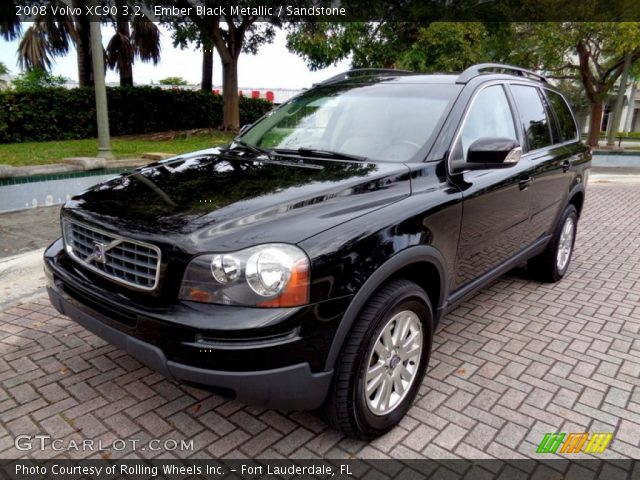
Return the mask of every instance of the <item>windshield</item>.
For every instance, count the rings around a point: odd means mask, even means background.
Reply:
[[[325,151],[383,161],[405,162],[417,159],[419,152],[423,159],[436,131],[460,89],[459,85],[439,84],[417,84],[378,83],[363,85],[340,85],[315,88],[290,100],[256,124],[240,137],[246,144],[270,150],[290,150],[295,151],[299,149]]]

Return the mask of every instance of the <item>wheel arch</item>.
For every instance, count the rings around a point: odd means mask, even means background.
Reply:
[[[584,188],[579,188],[572,191],[569,197],[568,205],[574,205],[577,211],[578,217],[580,217],[584,202]]]
[[[341,352],[343,344],[357,317],[369,298],[386,282],[395,278],[404,278],[415,282],[425,290],[432,304],[435,324],[439,318],[439,313],[445,302],[446,294],[446,272],[444,256],[433,246],[420,245],[408,248],[396,254],[379,267],[365,282],[353,298],[342,319],[334,337],[327,359],[325,367],[326,371],[333,369]]]

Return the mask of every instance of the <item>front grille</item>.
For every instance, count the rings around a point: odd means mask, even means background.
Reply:
[[[93,271],[122,284],[144,290],[152,290],[157,286],[160,261],[160,249],[153,245],[124,238],[81,223],[63,219],[63,232],[66,250],[72,258]]]

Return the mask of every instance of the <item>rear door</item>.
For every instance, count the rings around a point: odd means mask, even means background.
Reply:
[[[457,267],[452,289],[462,287],[510,258],[526,247],[531,236],[529,222],[531,196],[529,186],[530,179],[529,162],[521,161],[509,168],[466,171],[462,173],[462,181],[458,183],[463,193],[463,214],[458,249]],[[450,163],[466,159],[468,147],[476,140],[487,137],[509,138],[522,142],[514,121],[513,110],[503,84],[494,84],[482,88],[473,99],[464,119],[452,151]]]
[[[559,211],[565,203],[571,180],[571,151],[567,146],[567,136],[573,136],[574,142],[577,135],[574,123],[572,132],[569,131],[564,117],[563,127],[559,128],[557,119],[550,106],[550,102],[558,104],[558,99],[564,104],[562,97],[547,99],[543,89],[533,85],[511,84],[510,89],[518,112],[519,126],[524,135],[526,151],[521,160],[529,164],[531,168],[532,183],[530,188],[531,192],[531,236],[528,240],[533,241],[552,232]],[[574,122],[569,111],[570,121]]]

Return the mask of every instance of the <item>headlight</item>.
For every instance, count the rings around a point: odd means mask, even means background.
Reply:
[[[183,300],[234,305],[268,307],[288,307],[304,305],[309,301],[309,261],[305,253],[298,247],[287,244],[265,244],[236,252],[201,255],[192,260],[186,268],[178,297]]]

